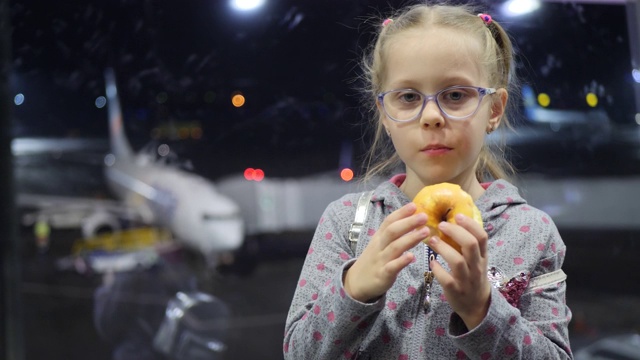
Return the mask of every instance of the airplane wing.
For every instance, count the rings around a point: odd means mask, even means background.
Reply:
[[[122,221],[137,221],[142,222],[143,218],[139,210],[116,200],[58,196],[34,194],[18,194],[16,201],[17,207],[23,211],[21,222],[24,226],[30,226],[39,220],[46,221],[50,227],[56,229],[82,228],[84,236],[92,236],[102,225],[112,230],[119,229]]]

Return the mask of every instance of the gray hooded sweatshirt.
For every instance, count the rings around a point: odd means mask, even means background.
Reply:
[[[492,290],[489,310],[483,321],[475,329],[467,329],[460,317],[452,311],[436,279],[431,290],[431,306],[429,312],[423,307],[424,273],[428,270],[427,247],[421,243],[412,250],[417,259],[400,272],[393,286],[375,302],[365,303],[353,299],[343,290],[342,273],[351,266],[388,214],[412,201],[397,187],[405,180],[402,175],[382,183],[374,190],[355,254],[351,250],[348,235],[355,213],[360,194],[348,194],[329,204],[320,220],[306,257],[286,321],[283,350],[285,359],[509,359],[572,359],[567,328],[572,315],[566,304],[566,277],[561,269],[566,249],[555,225],[549,215],[527,204],[513,185],[501,179],[484,185],[486,190],[476,203],[482,214],[485,229],[488,234],[489,269],[495,267],[505,278],[501,281],[496,280]],[[520,275],[520,280],[528,279],[519,291],[509,293],[508,289]],[[449,271],[448,264],[438,257],[440,264]]]

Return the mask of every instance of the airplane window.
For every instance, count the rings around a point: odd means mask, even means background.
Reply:
[[[371,109],[364,107],[360,61],[379,22],[372,20],[400,2],[387,0],[327,1],[266,0],[257,8],[232,7],[242,1],[80,1],[0,0],[0,35],[12,51],[0,53],[8,67],[6,111],[12,158],[1,160],[13,169],[13,181],[2,187],[16,196],[15,227],[14,250],[0,253],[19,264],[20,277],[3,270],[3,285],[14,284],[14,293],[0,291],[0,304],[18,304],[21,311],[0,311],[0,323],[11,323],[24,332],[0,333],[25,356],[0,355],[17,360],[54,359],[179,359],[187,351],[206,354],[206,358],[282,360],[284,323],[309,246],[327,205],[345,194],[363,190],[364,156],[371,145]],[[503,155],[518,171],[513,179],[530,205],[546,212],[567,246],[563,268],[568,276],[567,302],[573,313],[569,328],[572,348],[614,358],[613,350],[633,348],[631,337],[609,338],[613,334],[637,334],[640,323],[637,256],[640,236],[640,57],[640,7],[635,0],[541,0],[530,13],[506,12],[512,0],[473,0],[510,32],[516,56],[513,64],[520,86],[509,95],[515,110],[511,129],[501,128],[486,137],[491,145],[507,143]],[[263,181],[249,181],[242,176],[248,167],[265,172]],[[599,340],[620,341],[606,350],[587,347]],[[339,172],[347,167],[355,172],[352,182],[341,181]],[[203,214],[200,204],[212,207]]]

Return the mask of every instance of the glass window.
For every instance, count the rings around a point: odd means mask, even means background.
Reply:
[[[252,1],[94,1],[76,2],[13,0],[10,5],[12,32],[10,87],[18,241],[21,245],[19,297],[25,359],[181,359],[194,358],[257,359],[281,359],[284,322],[315,227],[327,204],[348,192],[361,190],[362,158],[368,148],[369,110],[363,108],[358,66],[374,25],[370,17],[389,10],[389,1],[254,1],[258,8],[232,7]],[[529,14],[508,13],[506,1],[479,1],[511,34],[517,55],[514,63],[520,84],[519,92],[511,95],[518,112],[511,131],[498,131],[489,136],[489,142],[505,140],[511,150],[504,154],[519,170],[514,180],[530,204],[550,214],[568,248],[564,269],[568,275],[567,301],[574,314],[570,329],[573,351],[600,353],[623,350],[623,346],[589,345],[611,334],[638,332],[637,260],[640,204],[640,132],[637,3],[621,1],[543,1]]]

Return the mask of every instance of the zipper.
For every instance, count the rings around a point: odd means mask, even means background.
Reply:
[[[422,304],[423,310],[426,315],[431,309],[431,294],[434,275],[431,269],[430,265],[431,261],[436,260],[437,254],[431,248],[424,244],[425,251],[424,252],[427,263],[425,267],[427,270],[423,273],[424,281],[421,293],[422,293]]]
[[[417,310],[414,317],[415,323],[411,330],[414,334],[412,344],[409,350],[413,350],[411,358],[420,358],[420,344],[423,343],[423,339],[426,317],[431,308],[431,293],[434,277],[430,267],[430,261],[438,255],[425,244],[423,244],[424,250],[422,257],[423,271],[424,269],[423,282],[420,292],[420,296],[417,302]]]

